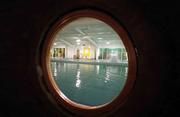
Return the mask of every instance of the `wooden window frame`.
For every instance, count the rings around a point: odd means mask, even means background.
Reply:
[[[102,12],[93,10],[89,10],[85,10],[75,11],[68,14],[64,16],[59,18],[50,28],[45,37],[45,39],[43,45],[41,59],[42,65],[43,77],[46,82],[46,85],[52,94],[56,102],[62,107],[67,109],[71,112],[79,115],[94,116],[103,114],[107,114],[115,111],[115,110],[120,108],[127,99],[128,96],[133,87],[136,77],[137,66],[136,55],[135,49],[127,32],[118,22],[108,15]],[[128,58],[128,72],[127,79],[122,91],[121,92],[112,102],[103,105],[97,106],[88,106],[76,103],[67,98],[60,90],[53,79],[50,66],[50,51],[54,38],[59,31],[66,25],[71,22],[76,20],[77,18],[88,17],[97,19],[102,21],[112,27],[121,38],[127,52]]]

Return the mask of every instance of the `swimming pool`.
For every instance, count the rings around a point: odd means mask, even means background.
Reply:
[[[128,67],[127,66],[115,65],[117,66],[109,65],[101,65],[103,64],[97,65],[86,64],[74,63],[73,63],[51,62],[52,74],[54,79],[56,83],[59,88],[64,94],[66,96],[71,100],[77,103],[89,106],[97,106],[105,104],[111,102],[115,97],[119,95],[125,84],[127,76]]]

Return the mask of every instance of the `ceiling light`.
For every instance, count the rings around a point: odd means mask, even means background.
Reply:
[[[80,42],[80,39],[77,39],[76,42]]]
[[[110,44],[110,42],[106,42],[106,44]]]
[[[103,39],[99,37],[99,38],[96,39]]]
[[[71,37],[74,39],[80,39],[77,37]]]
[[[57,45],[57,43],[54,43],[54,45]]]
[[[88,36],[84,36],[83,39],[87,39],[91,37]]]
[[[77,45],[80,45],[80,43],[77,43]]]
[[[97,34],[104,34],[104,32],[100,32]]]

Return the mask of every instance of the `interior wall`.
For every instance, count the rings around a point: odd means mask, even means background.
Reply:
[[[179,93],[180,87],[179,71],[180,59],[179,48],[180,43],[179,36],[179,22],[178,18],[179,14],[179,5],[174,1],[139,0],[113,0],[109,1],[105,0],[76,0],[32,0],[30,1],[16,0],[14,1],[0,1],[0,30],[1,34],[0,45],[0,61],[1,85],[0,91],[1,107],[0,116],[3,117],[56,117],[76,116],[63,109],[64,108],[59,109],[60,106],[55,103],[46,88],[41,85],[45,85],[41,81],[43,78],[42,73],[39,67],[39,63],[43,39],[49,28],[57,18],[77,9],[88,8],[92,8],[101,10],[107,12],[121,23],[129,33],[136,48],[138,61],[138,67],[136,83],[128,98],[121,109],[113,113],[113,117],[171,117],[169,116],[179,117],[180,97]]]

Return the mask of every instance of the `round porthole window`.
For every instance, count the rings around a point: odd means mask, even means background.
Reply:
[[[43,71],[45,80],[48,87],[58,103],[70,111],[79,113],[84,114],[89,112],[92,116],[93,111],[97,113],[101,113],[109,111],[115,109],[119,108],[126,99],[132,88],[136,73],[136,58],[134,49],[129,37],[127,33],[119,23],[109,16],[103,13],[95,11],[89,10],[83,10],[67,14],[66,16],[59,18],[56,23],[52,26],[47,34],[44,42],[42,58]]]

